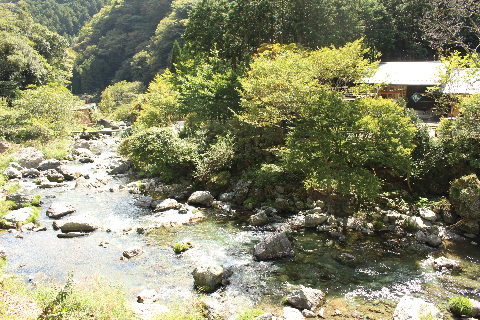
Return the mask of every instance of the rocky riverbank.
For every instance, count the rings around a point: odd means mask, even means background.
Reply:
[[[139,179],[127,161],[117,156],[114,151],[116,139],[106,138],[98,140],[77,140],[72,147],[72,154],[65,160],[44,159],[42,154],[31,148],[22,149],[17,154],[18,162],[11,164],[3,173],[13,182],[19,183],[23,190],[5,197],[19,207],[24,203],[35,202],[35,193],[41,194],[42,209],[37,224],[24,224],[28,219],[24,212],[10,212],[4,222],[19,240],[38,239],[33,234],[45,230],[46,237],[71,238],[81,237],[88,240],[80,245],[88,249],[89,238],[104,250],[118,250],[119,270],[128,270],[128,263],[144,270],[142,266],[151,258],[163,265],[178,264],[187,269],[180,274],[187,277],[187,293],[182,293],[183,299],[197,291],[201,295],[209,314],[232,319],[241,309],[273,298],[266,310],[275,313],[260,319],[271,319],[282,316],[286,319],[300,319],[307,317],[346,319],[355,315],[379,319],[391,319],[393,312],[398,319],[410,319],[408,313],[428,310],[434,319],[441,319],[439,311],[422,299],[402,298],[398,292],[394,298],[388,297],[387,301],[400,301],[395,309],[390,302],[382,303],[382,307],[348,303],[348,298],[331,297],[332,288],[340,286],[352,289],[339,295],[346,297],[352,296],[359,286],[339,279],[344,274],[356,274],[370,271],[375,278],[388,277],[389,271],[377,263],[372,267],[373,255],[389,257],[398,253],[402,256],[412,250],[425,255],[443,249],[453,241],[460,241],[469,245],[475,245],[478,225],[464,226],[462,231],[448,227],[459,220],[448,208],[439,206],[436,210],[403,206],[387,197],[373,212],[366,213],[356,212],[354,200],[343,197],[327,197],[320,195],[315,199],[297,194],[282,186],[273,186],[275,200],[269,205],[255,208],[247,200],[246,207],[240,206],[256,192],[250,181],[239,180],[232,185],[232,191],[216,195],[206,190],[195,190],[191,181],[180,181],[174,184],[165,184],[156,179]],[[184,238],[182,243],[188,243],[186,229],[211,222],[205,220],[214,221],[215,225],[208,228],[225,228],[224,224],[236,221],[237,231],[215,231],[217,238],[226,237],[227,248],[217,247],[228,259],[213,253],[216,247],[202,247],[211,235],[205,232],[194,246],[176,257],[172,247],[174,238]],[[116,210],[137,210],[135,219],[125,219],[115,224],[105,218],[106,212],[92,214],[95,210],[82,208],[84,200],[67,201],[75,194],[88,195],[97,206],[110,204]],[[142,290],[135,305],[138,314],[146,315],[167,310],[149,302],[164,301],[163,292]],[[460,263],[428,258],[427,267],[446,275],[457,272],[452,266]],[[353,247],[379,237],[383,240],[379,248],[360,250]],[[67,243],[52,243],[52,250],[69,248]],[[120,207],[115,206],[116,196],[130,199]],[[280,271],[293,265],[299,269],[298,273]],[[418,294],[423,290],[416,288],[403,295]],[[145,290],[156,290],[148,284],[156,281],[146,281]],[[4,250],[7,257],[21,254],[11,254],[7,245]],[[305,235],[315,240],[303,241]],[[109,213],[110,220],[118,215]],[[178,269],[167,271],[173,275]],[[98,241],[108,235],[108,240]]]

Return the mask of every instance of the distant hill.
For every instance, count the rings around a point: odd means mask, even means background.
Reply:
[[[19,7],[25,5],[34,18],[34,21],[48,27],[51,30],[71,40],[73,36],[77,35],[83,25],[106,4],[107,0],[24,0],[20,1],[6,0],[1,0],[0,2],[9,3],[16,3]]]

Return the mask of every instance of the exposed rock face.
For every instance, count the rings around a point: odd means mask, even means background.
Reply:
[[[292,246],[285,233],[273,233],[266,236],[260,243],[255,246],[254,251],[254,255],[257,259],[262,260],[269,260],[274,259],[294,256],[294,253],[292,249]]]
[[[130,259],[136,256],[143,254],[143,250],[139,247],[136,247],[128,249],[124,251],[123,252],[123,257]]]
[[[101,227],[100,222],[95,217],[89,216],[78,216],[74,217],[70,217],[63,222],[60,227],[61,231],[65,233],[68,232],[72,232],[76,231],[83,232],[90,232],[95,230]]]
[[[194,283],[197,288],[201,288],[205,291],[212,291],[221,284],[223,277],[223,271],[224,273],[223,267],[216,265],[202,265],[195,268],[192,274],[194,279]]]
[[[290,211],[291,209],[291,207],[288,200],[283,198],[277,198],[275,201],[274,207],[279,211]]]
[[[302,286],[300,290],[297,290],[287,295],[287,301],[294,306],[299,309],[305,309],[312,310],[320,306],[323,301],[325,294],[321,290],[304,287]]]
[[[46,211],[46,215],[50,218],[54,219],[58,219],[62,217],[72,213],[76,211],[76,209],[70,203],[66,202],[54,202],[56,203],[52,203],[48,210]]]
[[[51,169],[57,170],[60,167],[61,163],[59,160],[55,159],[51,159],[43,161],[39,164],[39,165],[37,169],[41,171],[45,171]]]
[[[34,215],[34,209],[33,209],[29,207],[25,207],[20,209],[10,211],[9,213],[2,217],[2,219],[6,220],[7,222],[14,223],[20,223],[25,221]]]
[[[214,199],[210,192],[208,191],[196,191],[189,197],[187,202],[190,204],[195,204],[199,205],[210,206],[212,203]]]
[[[20,165],[25,168],[37,168],[40,163],[44,161],[44,156],[42,152],[33,147],[29,147],[27,148],[23,148],[19,150],[15,153],[15,157],[19,160]]]
[[[443,319],[443,316],[433,303],[428,303],[418,298],[414,298],[410,296],[404,296],[400,301],[397,306],[393,315],[393,320],[411,320],[428,318],[429,319]]]
[[[453,181],[450,188],[449,199],[455,210],[457,214],[465,218],[468,218],[476,220],[480,220],[480,182],[475,173],[467,176],[462,177]]]

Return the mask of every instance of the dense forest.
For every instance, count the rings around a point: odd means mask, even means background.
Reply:
[[[372,73],[379,61],[429,60],[444,50],[460,50],[451,60],[451,66],[478,68],[476,49],[480,37],[475,23],[479,18],[480,8],[474,2],[455,7],[449,6],[448,0],[425,1],[379,0],[352,1],[348,0],[235,1],[217,0],[111,0],[76,33],[66,33],[74,42],[47,28],[53,20],[34,16],[27,10],[35,3],[2,3],[0,26],[3,37],[0,41],[2,113],[2,137],[16,141],[35,139],[46,140],[67,135],[68,127],[59,124],[61,112],[51,106],[60,98],[72,105],[80,103],[65,87],[75,94],[89,94],[97,97],[102,114],[118,120],[135,121],[133,135],[123,143],[122,152],[147,174],[158,175],[169,181],[175,171],[206,186],[225,176],[244,174],[272,179],[276,172],[287,172],[292,181],[301,182],[307,190],[325,190],[354,195],[359,199],[374,199],[388,178],[408,184],[403,188],[445,194],[452,179],[478,170],[476,143],[462,134],[477,130],[471,122],[443,123],[438,131],[442,139],[432,140],[415,116],[402,105],[368,98],[366,93],[376,89],[359,84],[362,79]],[[163,128],[179,120],[187,121],[181,136],[173,136]],[[475,114],[476,97],[461,103],[464,114]],[[161,140],[171,153],[165,158],[145,143],[155,145]],[[356,95],[363,98],[350,103],[340,97]],[[91,15],[101,3],[88,2]],[[84,11],[74,11],[78,21],[85,18]],[[60,18],[55,30],[67,30]],[[239,137],[265,137],[258,141]],[[28,101],[39,101],[33,110]],[[41,98],[51,101],[42,105]],[[47,117],[49,110],[56,115]]]

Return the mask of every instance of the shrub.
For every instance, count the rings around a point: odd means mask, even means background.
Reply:
[[[263,311],[259,309],[249,309],[247,310],[246,310],[235,319],[236,320],[252,320],[259,316],[263,314]]]
[[[450,193],[449,197],[450,201],[454,207],[457,214],[465,218],[480,219],[480,182],[475,174],[470,174],[472,175],[464,176],[455,180],[452,184],[450,188]]]
[[[113,118],[117,120],[126,120],[133,106],[132,103],[137,97],[137,95],[143,92],[145,88],[141,82],[133,82],[121,81],[109,86],[102,92],[101,97],[102,98],[99,107],[100,111],[105,115]]]
[[[473,316],[473,307],[471,301],[467,298],[459,296],[456,296],[449,299],[449,305],[450,309],[454,314],[459,315]]]
[[[235,154],[234,149],[234,144],[233,137],[229,135],[218,138],[217,142],[211,145],[210,146],[207,151],[196,159],[195,164],[196,168],[195,173],[196,178],[201,182],[206,183],[212,176],[212,175],[221,171],[229,168],[233,159]]]
[[[80,103],[78,98],[71,94],[69,90],[60,86],[49,85],[47,86],[36,87],[23,91],[18,99],[12,101],[12,108],[4,103],[0,103],[0,135],[8,139],[16,141],[21,141],[38,139],[44,141],[50,140],[54,138],[67,135],[72,127],[76,123],[74,109]]]
[[[190,247],[190,245],[186,243],[184,244],[178,242],[174,244],[174,248],[173,248],[175,253],[178,254],[187,251]]]
[[[195,145],[186,139],[182,139],[170,128],[160,128],[154,127],[142,131],[138,131],[123,140],[120,145],[119,150],[120,154],[127,156],[133,160],[136,165],[148,171],[153,175],[162,175],[165,180],[169,180],[176,176],[187,174],[192,169],[194,161],[197,155]]]

